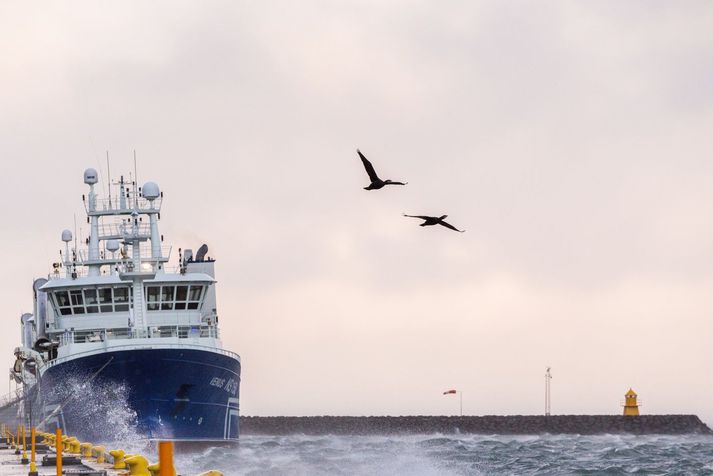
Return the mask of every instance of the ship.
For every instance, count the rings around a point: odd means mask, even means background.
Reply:
[[[10,370],[11,392],[0,400],[0,417],[5,423],[16,422],[50,431],[56,428],[82,439],[100,439],[116,431],[119,424],[130,423],[132,432],[140,438],[194,442],[235,442],[239,436],[240,355],[223,348],[220,337],[216,301],[215,259],[210,258],[205,243],[196,250],[179,248],[177,260],[171,261],[172,247],[164,245],[159,226],[163,193],[156,182],[147,182],[140,186],[130,175],[104,185],[105,197],[98,194],[99,175],[94,167],[84,170],[83,181],[90,189],[82,197],[89,227],[88,237],[78,241],[76,229],[61,232],[62,249],[46,275],[33,282],[33,312],[20,316],[22,344],[14,350],[15,362]]]

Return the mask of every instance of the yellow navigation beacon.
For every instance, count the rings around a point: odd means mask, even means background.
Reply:
[[[639,405],[637,402],[637,394],[630,388],[625,395],[625,401],[623,413],[624,416],[639,416]]]

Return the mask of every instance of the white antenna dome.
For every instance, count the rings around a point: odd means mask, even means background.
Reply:
[[[62,231],[61,238],[63,242],[71,242],[73,238],[72,232],[70,230],[66,229]]]
[[[118,251],[120,247],[120,244],[118,240],[117,240],[111,239],[113,240],[108,240],[106,243],[106,249],[112,253]]]
[[[93,185],[97,183],[98,181],[98,174],[95,168],[89,168],[84,171],[84,183],[88,185]]]
[[[150,201],[154,200],[160,196],[160,190],[158,185],[154,182],[146,182],[142,188],[142,193],[145,198]]]

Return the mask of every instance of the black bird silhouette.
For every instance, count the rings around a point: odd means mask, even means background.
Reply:
[[[388,180],[381,180],[376,173],[373,166],[369,160],[357,149],[357,152],[362,161],[368,175],[371,181],[370,185],[368,187],[364,187],[365,190],[375,190],[383,188],[386,185],[406,185],[407,183],[402,182],[398,182],[387,179]]]
[[[419,226],[427,226],[440,225],[455,231],[462,233],[467,230],[460,230],[456,228],[443,220],[449,215],[444,215],[439,217],[425,216],[416,216],[404,214],[402,216],[416,218],[424,220],[424,222]]]

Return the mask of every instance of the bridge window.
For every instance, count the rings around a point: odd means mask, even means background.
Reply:
[[[175,310],[181,310],[186,309],[186,304],[188,293],[188,286],[184,285],[176,286],[176,295]]]
[[[152,310],[158,310],[160,306],[160,286],[146,286],[147,305],[147,309],[151,311]]]
[[[162,286],[161,301],[161,310],[172,310],[174,303],[174,296],[175,286]]]
[[[128,311],[129,307],[129,287],[122,287],[113,289],[114,297],[114,308],[116,312],[124,311]]]
[[[73,314],[84,314],[85,310],[83,305],[83,301],[82,290],[74,290],[70,291],[70,295],[72,307]]]
[[[56,304],[58,308],[61,315],[71,315],[72,312],[69,297],[69,293],[66,291],[57,291],[55,295]]]
[[[100,310],[102,313],[107,312],[113,312],[113,308],[112,303],[113,301],[111,288],[99,288],[98,291]]]
[[[95,313],[99,312],[99,309],[97,299],[97,289],[84,289],[84,301],[86,305],[86,309],[87,313]]]
[[[122,312],[128,311],[132,293],[131,287],[125,286],[110,288],[111,287],[96,288],[90,288],[56,291],[52,293],[54,297],[54,304],[57,312],[61,315],[77,315],[103,313]]]
[[[156,285],[150,286],[146,286],[147,311],[168,310],[195,310],[199,309],[205,285],[170,285],[166,284],[161,286]]]

